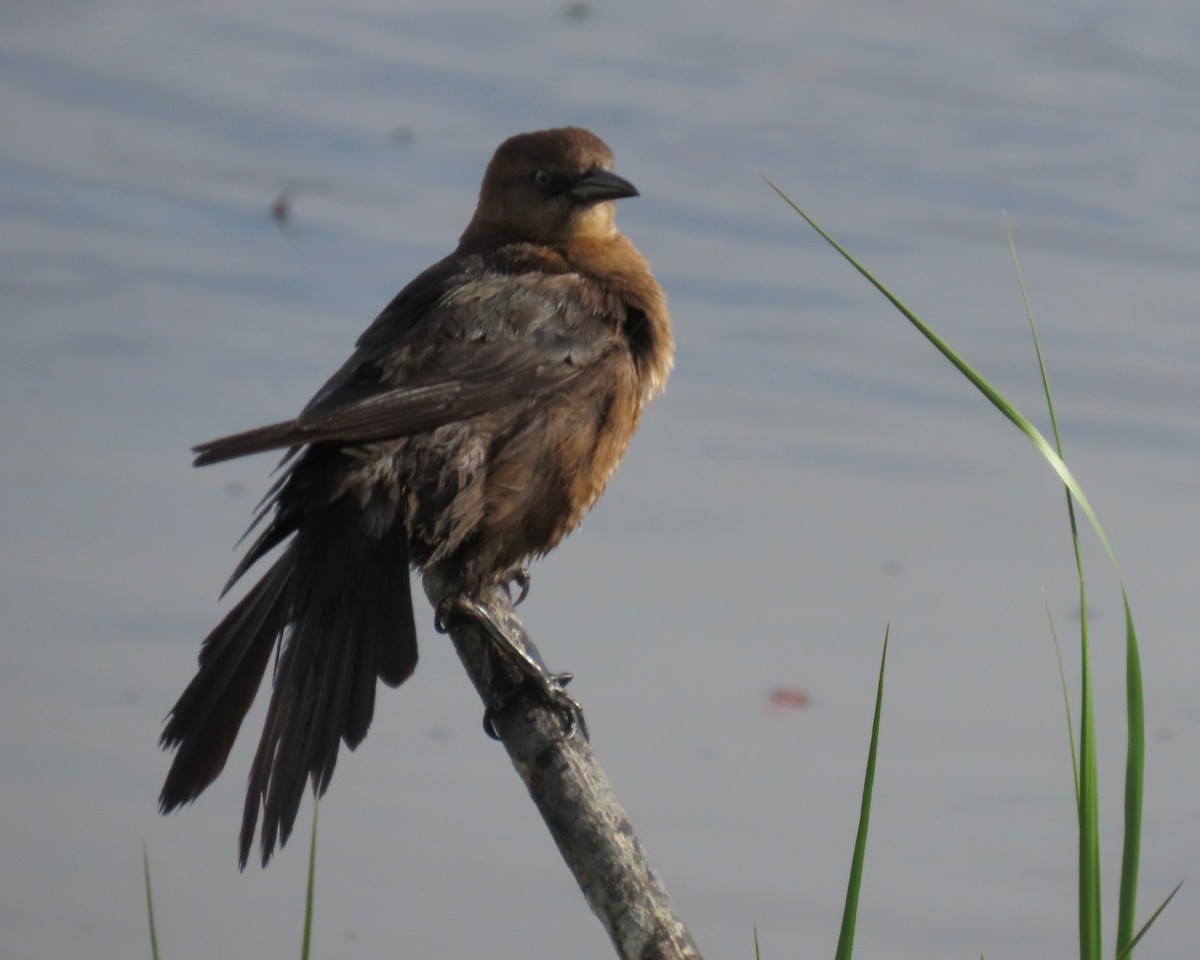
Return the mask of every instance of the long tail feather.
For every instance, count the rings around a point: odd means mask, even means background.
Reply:
[[[178,748],[159,798],[160,810],[165,813],[196,798],[220,773],[261,682],[271,652],[284,626],[284,602],[292,571],[292,559],[289,550],[206,638],[200,651],[199,670],[170,713],[159,743],[165,748]]]
[[[319,796],[331,782],[341,742],[353,749],[363,740],[373,715],[377,679],[394,686],[408,677],[416,665],[417,649],[408,571],[407,538],[403,524],[396,524],[377,538],[362,532],[360,508],[345,500],[318,523],[308,522],[294,541],[297,568],[292,588],[291,627],[280,657],[263,734],[251,768],[239,848],[241,864],[247,861],[260,814],[262,818],[260,845],[263,865],[290,834],[308,781]]]

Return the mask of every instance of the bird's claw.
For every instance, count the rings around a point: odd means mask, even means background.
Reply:
[[[452,596],[441,599],[436,605],[434,623],[435,629],[438,633],[445,634],[449,631],[449,624],[452,614],[462,609],[461,598]]]
[[[574,678],[572,673],[559,673],[530,678],[527,684],[546,706],[557,713],[563,726],[563,732],[556,740],[564,742],[573,738],[577,733],[581,733],[585,741],[590,738],[581,705],[565,691],[565,687]],[[495,701],[486,707],[482,721],[485,734],[493,740],[502,740],[494,724],[496,716],[509,707],[521,695],[517,690],[509,697]]]
[[[527,597],[530,589],[531,579],[528,568],[524,567],[514,568],[508,575],[508,578],[504,585],[511,601],[512,597],[511,587],[514,583],[519,589],[519,593],[516,599],[512,601],[514,607],[520,605]]]

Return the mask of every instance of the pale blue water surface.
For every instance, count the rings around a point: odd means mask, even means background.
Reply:
[[[191,808],[164,820],[154,807],[167,759],[155,746],[162,717],[191,675],[199,642],[225,609],[216,596],[273,461],[263,457],[194,472],[189,444],[295,413],[402,283],[455,244],[494,145],[513,132],[575,122],[603,135],[644,197],[621,203],[620,223],[651,259],[671,299],[680,351],[670,390],[653,408],[609,492],[579,533],[536,568],[526,618],[553,667],[574,670],[599,754],[707,957],[751,957],[754,922],[768,957],[831,955],[851,848],[881,637],[889,621],[894,639],[857,955],[938,958],[1071,956],[1075,939],[1073,797],[1059,683],[1042,600],[1044,587],[1074,674],[1075,594],[1060,486],[1032,448],[763,184],[764,173],[791,193],[1042,424],[1040,386],[1001,222],[1012,219],[1074,466],[1120,554],[1143,641],[1150,742],[1141,915],[1200,865],[1200,652],[1195,631],[1200,557],[1200,296],[1200,12],[1193,3],[974,2],[594,2],[573,17],[561,2],[18,0],[0,8],[0,938],[4,958],[146,956],[140,844],[152,853],[161,942],[170,957],[296,957],[307,849],[301,836],[266,870],[236,871],[235,838],[253,737],[243,737],[224,776]],[[421,668],[402,690],[382,696],[369,740],[342,760],[321,817],[317,957],[609,957],[609,948],[500,750],[479,733],[479,703],[425,610]],[[1122,614],[1115,579],[1089,533],[1107,882],[1116,880],[1123,739]],[[1200,948],[1200,912],[1187,885],[1138,956],[1193,957]],[[806,690],[808,709],[773,717],[765,698],[778,685]],[[268,213],[283,189],[295,198],[285,230]]]

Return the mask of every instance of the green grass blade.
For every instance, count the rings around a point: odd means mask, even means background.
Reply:
[[[1116,956],[1116,960],[1126,960],[1132,955],[1132,951],[1183,885],[1183,881],[1181,881],[1164,900],[1133,938]]]
[[[1129,604],[1125,601],[1126,633],[1126,685],[1128,734],[1124,806],[1124,838],[1119,893],[1119,911],[1116,946],[1118,955],[1132,956],[1132,947],[1141,936],[1133,937],[1136,909],[1142,822],[1145,749],[1145,727],[1142,676],[1137,639]]]
[[[1034,444],[1053,469],[1057,472],[1089,519],[1119,576],[1119,565],[1106,535],[1087,497],[1067,466],[1034,425],[926,324],[879,281],[857,260],[828,234],[778,187],[768,179],[764,178],[770,187],[824,239],[887,299],[1008,419]]]
[[[1076,790],[1078,815],[1079,879],[1078,886],[1080,941],[1080,953],[1082,960],[1100,960],[1102,945],[1100,834],[1096,762],[1094,711],[1090,662],[1090,643],[1086,580],[1075,512],[1070,489],[1066,489],[1065,496],[1079,588],[1081,677],[1080,751],[1076,777]],[[1059,458],[1063,458],[1063,446],[1047,370],[1011,230],[1005,219],[1007,237],[1019,287],[1023,298]]]
[[[1098,793],[1093,694],[1088,649],[1085,641],[1081,644],[1082,676],[1082,702],[1080,720],[1079,880],[1080,960],[1102,960],[1101,930],[1099,826]]]
[[[755,956],[756,960],[761,960],[761,955],[760,946],[757,929],[757,924],[754,922],[753,929]]]
[[[1027,290],[1024,282],[1009,221],[1005,215],[1005,228],[1012,259],[1030,328],[1058,454],[1063,457],[1063,446],[1046,367]],[[1071,720],[1071,714],[1067,682],[1059,643],[1048,601],[1046,608],[1058,663],[1060,678],[1062,685],[1070,738],[1077,808],[1081,809],[1082,803],[1080,792],[1079,762]],[[1080,584],[1081,635],[1085,649],[1088,637],[1086,592],[1074,505],[1069,488],[1066,492],[1067,507],[1073,547]]]
[[[148,857],[148,850],[143,842],[143,861],[144,879],[151,951],[153,960],[159,960],[160,957],[157,938],[152,895],[152,890]]]
[[[835,956],[837,960],[850,960],[852,952],[870,816],[880,725],[888,642],[890,627],[885,632],[869,751],[861,802],[860,815],[841,927]]]
[[[1043,387],[1055,440],[1055,446],[1060,458],[1063,454],[1062,439],[1056,415],[1048,374],[1036,329],[1031,305],[1021,270],[1010,225],[1005,215],[1005,230],[1018,283],[1030,328]],[[1076,528],[1073,510],[1071,508],[1071,522],[1073,534]]]
[[[1048,599],[1043,591],[1043,598],[1056,656],[1064,705],[1072,763],[1073,778],[1077,807],[1080,803],[1079,786],[1079,772],[1078,757],[1071,710],[1068,683],[1061,648]]]
[[[314,797],[314,808],[310,842],[310,849],[306,895],[306,902],[303,939],[301,960],[309,960],[310,956],[314,909],[318,811],[319,807],[319,800]]]

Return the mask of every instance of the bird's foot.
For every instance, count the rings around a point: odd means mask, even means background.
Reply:
[[[531,577],[527,567],[517,567],[509,571],[502,582],[505,590],[514,606],[518,606],[528,597],[531,581]],[[519,589],[519,593],[516,599],[512,601],[512,587],[514,583]]]
[[[439,632],[446,633],[450,622],[456,618],[469,617],[478,623],[492,642],[494,648],[517,678],[510,692],[504,696],[493,698],[486,707],[483,722],[485,733],[493,739],[500,739],[493,720],[525,693],[532,694],[559,716],[563,727],[562,740],[567,740],[580,733],[588,740],[588,732],[581,705],[565,691],[565,687],[574,677],[569,673],[551,674],[533,651],[513,639],[486,604],[461,594],[441,599],[436,608],[434,625]]]
[[[545,673],[539,676],[530,676],[524,686],[525,691],[531,692],[559,716],[564,730],[557,739],[563,741],[569,740],[578,733],[582,733],[584,740],[588,739],[588,731],[581,705],[565,691],[565,687],[574,678],[572,673],[549,674]],[[508,697],[494,699],[485,709],[482,723],[484,731],[491,739],[498,740],[502,739],[494,726],[494,719],[522,696],[523,691],[518,687]]]

